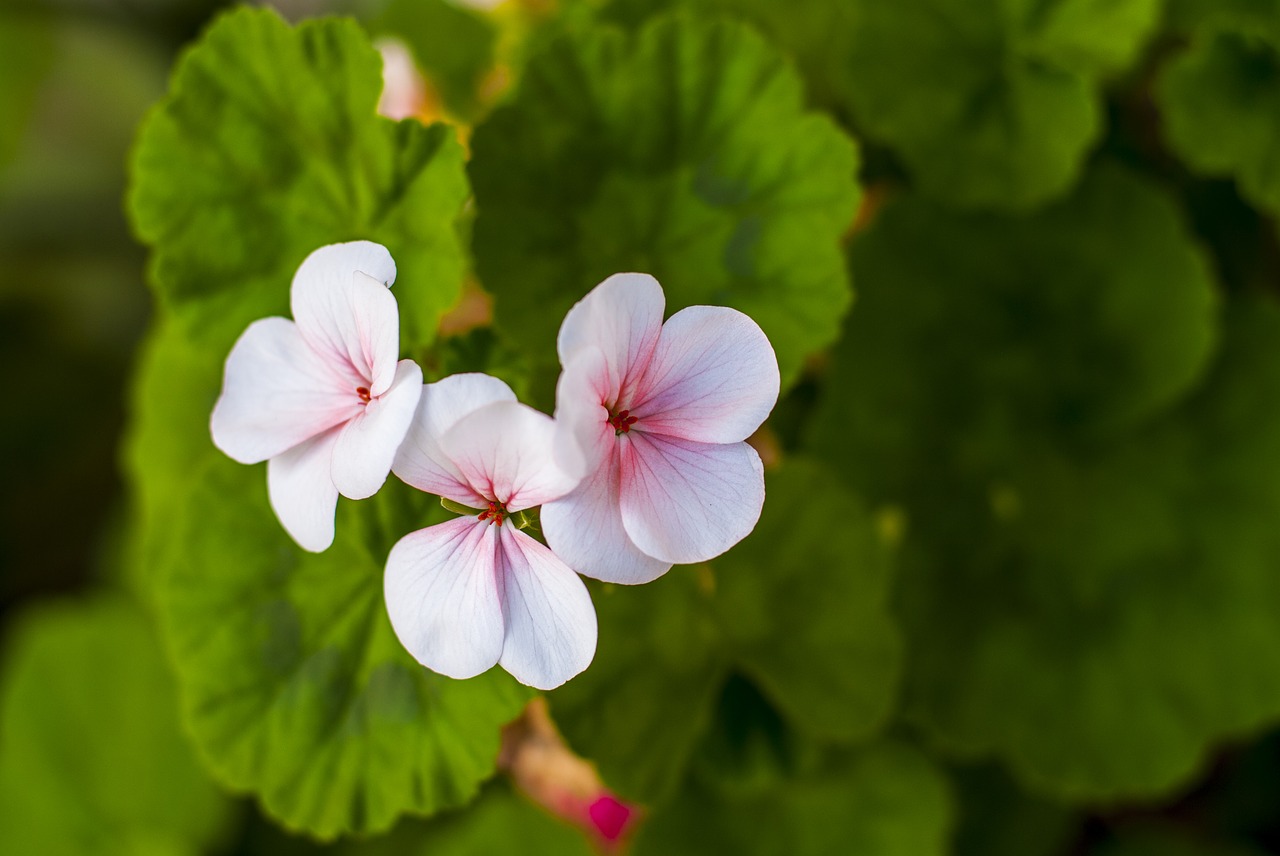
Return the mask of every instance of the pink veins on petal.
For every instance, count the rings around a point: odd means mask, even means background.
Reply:
[[[662,574],[673,564],[706,561],[730,548],[754,528],[764,500],[763,472],[758,456],[745,442],[771,412],[779,391],[778,363],[766,336],[749,316],[728,307],[691,306],[663,321],[665,299],[658,281],[644,274],[619,274],[605,280],[570,310],[561,328],[557,346],[564,370],[557,388],[557,416],[582,458],[583,481],[574,492],[542,509],[542,528],[550,546],[583,574],[618,583],[644,583]]]
[[[424,388],[410,428],[392,469],[406,483],[478,512],[405,535],[393,548],[385,565],[384,592],[391,625],[404,647],[424,666],[450,677],[469,678],[499,664],[523,684],[549,690],[584,670],[594,655],[597,631],[595,614],[588,592],[574,570],[540,542],[506,521],[510,514],[544,504],[571,491],[579,479],[558,466],[551,454],[557,426],[549,417],[519,403],[507,385],[484,374],[453,375]]]

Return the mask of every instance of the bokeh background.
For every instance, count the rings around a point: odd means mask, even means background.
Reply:
[[[757,537],[719,564],[677,571],[649,590],[594,589],[602,650],[586,675],[550,697],[550,711],[572,749],[595,764],[604,786],[644,810],[618,844],[556,803],[551,785],[505,761],[497,773],[498,727],[528,700],[499,685],[473,783],[447,799],[379,796],[361,775],[327,768],[319,751],[276,776],[272,751],[217,732],[218,682],[200,672],[235,660],[209,659],[181,628],[221,557],[228,521],[185,549],[220,556],[200,563],[173,559],[165,503],[187,501],[154,485],[189,478],[236,497],[241,477],[175,469],[172,446],[202,442],[167,406],[207,414],[207,402],[176,374],[156,374],[177,340],[214,367],[245,319],[193,334],[170,317],[213,316],[220,303],[183,304],[197,252],[169,256],[164,217],[210,190],[176,166],[166,191],[176,200],[125,203],[140,123],[167,92],[181,54],[229,4],[180,0],[4,0],[0,6],[0,346],[9,392],[0,431],[0,851],[31,854],[849,853],[930,856],[1245,856],[1280,851],[1280,4],[1267,0],[507,0],[486,9],[438,0],[274,4],[292,22],[320,15],[351,15],[384,45],[390,88],[382,109],[408,121],[447,122],[469,158],[474,198],[438,216],[466,251],[448,263],[401,267],[451,281],[418,345],[429,374],[480,368],[549,410],[554,354],[545,350],[564,309],[605,274],[622,269],[652,270],[668,287],[670,306],[730,302],[761,320],[776,342],[789,386],[769,426],[754,441],[769,464],[769,509]],[[283,255],[256,268],[252,248],[226,250],[263,279],[301,260]],[[285,234],[305,248],[351,236],[301,226]],[[354,777],[357,808],[325,787]]]

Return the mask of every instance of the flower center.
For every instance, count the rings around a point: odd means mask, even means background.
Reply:
[[[487,510],[481,511],[478,516],[479,521],[487,521],[500,527],[508,513],[504,504],[496,501],[489,501]]]
[[[631,415],[629,410],[624,409],[615,414],[611,413],[606,422],[615,429],[615,435],[619,436],[628,433],[638,420],[636,416]]]
[[[371,401],[371,393],[369,388],[364,386],[360,386],[356,388],[356,393],[361,402],[366,404]]]

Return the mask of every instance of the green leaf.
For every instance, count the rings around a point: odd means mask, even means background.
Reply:
[[[957,856],[1058,856],[1069,851],[1072,841],[1079,835],[1082,817],[1066,806],[1038,799],[1020,790],[1001,769],[991,764],[953,770],[952,782],[959,806],[959,821],[956,828],[954,851]]]
[[[732,670],[749,677],[794,726],[817,737],[849,741],[869,736],[887,719],[896,692],[900,660],[899,640],[885,603],[889,579],[888,553],[860,504],[818,467],[796,460],[768,475],[768,497],[759,527],[730,552],[706,565],[675,569],[660,581],[636,588],[605,586],[594,596],[600,618],[600,642],[593,667],[551,696],[555,719],[576,749],[596,761],[609,785],[634,798],[660,803],[680,780],[696,741],[707,731],[715,701]]]
[[[1273,0],[1168,0],[1168,17],[1171,25],[1176,29],[1193,30],[1203,27],[1274,38],[1280,36],[1280,22]]]
[[[718,630],[707,613],[705,588],[699,589],[697,569],[676,568],[658,581],[634,588],[611,586],[595,587],[592,592],[598,616],[599,638],[595,659],[588,670],[550,695],[551,715],[574,749],[595,761],[609,787],[630,797],[656,802],[676,787],[697,741],[710,720],[712,706],[727,665]]]
[[[1188,353],[1206,352],[1211,317],[1203,266],[1158,194],[1117,173],[1097,178],[1105,205],[1074,209],[1091,222],[1069,228],[1074,203],[1036,217],[1037,233],[1011,225],[972,232],[911,202],[890,209],[854,252],[855,271],[870,286],[831,370],[842,381],[824,403],[813,439],[844,476],[875,502],[901,503],[907,520],[898,596],[908,641],[909,715],[943,746],[962,755],[995,755],[1035,790],[1073,800],[1111,800],[1164,794],[1186,782],[1220,740],[1255,729],[1280,713],[1280,672],[1269,653],[1280,649],[1273,605],[1280,593],[1274,562],[1280,487],[1261,462],[1280,456],[1279,311],[1266,301],[1232,307],[1217,365],[1194,395],[1187,389],[1197,374]],[[1024,280],[961,277],[972,258],[999,248],[1021,260]],[[1103,251],[1118,265],[1099,282],[1100,267],[1074,265]],[[1059,406],[1087,388],[1107,392],[1081,409]],[[1091,299],[1059,306],[1055,293],[1070,288]],[[1010,306],[1022,323],[987,326]],[[1099,414],[1109,429],[1080,433]]]
[[[91,599],[45,603],[22,612],[7,634],[0,698],[0,827],[9,852],[59,856],[198,855],[215,844],[231,807],[200,768],[179,727],[174,686],[148,618],[138,607],[116,596],[98,596]]]
[[[767,792],[746,798],[726,799],[692,784],[670,805],[654,813],[641,828],[635,847],[636,856],[698,854],[718,852],[741,854],[793,854],[803,856],[848,853],[863,856],[939,856],[946,853],[951,811],[947,782],[925,757],[906,745],[886,741],[874,743],[846,755],[819,772],[798,776]]]
[[[367,842],[353,843],[341,851],[342,856],[481,856],[513,851],[526,856],[592,856],[599,852],[590,845],[584,832],[538,807],[503,783],[497,782],[487,788],[480,798],[464,811],[434,819],[428,824],[404,824],[390,835]]]
[[[441,0],[392,0],[382,10],[373,27],[378,34],[392,35],[403,39],[409,45],[417,63],[432,84],[438,88],[448,108],[462,117],[472,116],[479,106],[478,96],[482,78],[495,64],[496,31],[489,19],[470,10]]]
[[[0,11],[0,166],[4,166],[15,151],[28,128],[27,120],[35,107],[40,85],[51,65],[53,50],[47,21],[34,15],[24,15],[14,10]]]
[[[317,20],[291,28],[273,11],[242,8],[221,16],[178,64],[169,93],[142,126],[134,154],[128,208],[139,236],[154,249],[150,273],[160,302],[194,334],[226,349],[249,322],[265,315],[288,315],[288,286],[298,265],[312,249],[342,240],[367,239],[386,244],[397,262],[402,341],[410,351],[431,341],[439,317],[459,296],[463,261],[455,224],[467,192],[461,149],[448,126],[389,121],[374,114],[382,84],[379,57],[358,25],[345,20]]]
[[[899,154],[921,190],[939,200],[962,207],[1026,209],[1065,194],[1077,180],[1085,158],[1103,129],[1099,80],[1124,68],[1135,56],[1158,20],[1159,0],[1050,0],[1043,2],[988,0],[911,0],[905,3],[860,3],[847,54],[848,93],[858,125]]]
[[[995,479],[990,460],[1018,450],[1028,437],[1050,434],[1081,442],[1141,421],[1182,396],[1201,377],[1215,341],[1216,302],[1206,260],[1190,239],[1178,211],[1164,194],[1128,172],[1110,166],[1096,171],[1071,199],[1027,218],[960,215],[910,196],[890,203],[853,249],[853,269],[868,282],[829,376],[842,381],[830,390],[812,435],[816,447],[832,455],[880,500],[902,500],[909,478],[928,478],[937,468]],[[921,473],[922,454],[930,465]]]
[[[739,546],[712,564],[716,589],[714,609],[737,664],[793,722],[815,735],[849,741],[866,737],[888,719],[896,694],[901,658],[900,638],[885,604],[891,582],[891,556],[880,530],[860,502],[817,464],[797,459],[770,473],[767,508],[753,533]]]
[[[280,528],[267,502],[264,471],[215,457],[191,476],[200,483],[182,505],[173,554],[160,594],[164,628],[179,668],[187,721],[208,763],[229,786],[258,794],[265,808],[288,827],[326,839],[341,833],[384,831],[403,812],[426,814],[467,802],[494,769],[501,725],[515,717],[531,694],[498,669],[469,681],[456,681],[422,669],[400,645],[387,620],[382,590],[383,563],[391,544],[403,534],[431,523],[434,498],[391,482],[372,501],[340,503],[335,544],[323,554],[303,554]]]
[[[795,378],[803,357],[831,342],[851,297],[837,242],[853,217],[858,196],[855,147],[827,118],[804,111],[799,78],[761,38],[741,25],[664,17],[633,35],[598,27],[566,35],[531,60],[515,97],[475,130],[471,168],[478,206],[474,243],[479,276],[496,297],[496,323],[533,358],[552,362],[556,330],[569,307],[606,276],[622,270],[654,274],[665,287],[669,311],[700,303],[730,305],[752,316],[771,338],[786,384]]]
[[[1264,851],[1242,842],[1228,842],[1208,840],[1202,835],[1170,825],[1166,826],[1149,824],[1124,831],[1116,838],[1093,851],[1098,856],[1262,856]]]
[[[1209,175],[1235,178],[1243,194],[1272,213],[1280,212],[1280,122],[1275,118],[1280,110],[1280,23],[1273,23],[1271,32],[1264,35],[1210,28],[1200,32],[1189,50],[1167,65],[1156,91],[1163,114],[1165,133],[1173,150],[1194,169]]]

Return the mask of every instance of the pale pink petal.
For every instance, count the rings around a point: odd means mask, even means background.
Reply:
[[[505,639],[499,663],[521,683],[543,690],[553,689],[583,671],[593,659],[597,641],[597,620],[589,594],[580,578],[547,548],[524,533],[509,526],[493,527],[500,531],[499,560],[502,577],[502,608],[505,621]]]
[[[300,546],[311,552],[322,552],[332,544],[335,532],[335,515],[338,493],[330,474],[332,453],[341,429],[334,428],[271,458],[268,464],[268,492],[271,505],[283,527]]]
[[[706,561],[724,552],[748,534],[758,521],[764,498],[763,468],[758,454],[746,443],[708,444],[633,431],[622,438],[620,491],[621,514],[625,530],[637,547],[652,557],[678,564]]]
[[[606,402],[611,405],[626,397],[641,375],[657,343],[662,324],[665,299],[660,285],[652,276],[638,273],[620,273],[609,277],[597,286],[571,309],[561,324],[557,344],[561,364],[566,367],[582,348],[594,345],[604,353],[611,377],[610,394]]]
[[[540,515],[542,531],[551,549],[578,573],[607,582],[629,585],[647,583],[663,575],[672,565],[647,555],[634,545],[623,526],[620,508],[618,445],[613,430],[606,427],[608,442],[591,473],[574,491],[563,498],[542,505]]]
[[[554,453],[558,464],[568,473],[582,477],[589,475],[596,465],[595,458],[605,453],[599,447],[606,433],[611,441],[614,431],[608,427],[609,412],[602,402],[609,393],[609,373],[603,352],[593,346],[585,346],[571,359],[562,372],[557,384],[555,420],[557,425]]]
[[[403,646],[424,666],[446,676],[463,679],[481,674],[496,664],[503,651],[504,626],[496,560],[498,545],[496,527],[480,522],[473,517],[462,517],[409,534],[395,544],[388,557],[384,578],[384,595],[392,627]]]
[[[394,379],[399,348],[398,306],[388,287],[395,279],[395,265],[386,248],[367,240],[321,247],[306,258],[296,273],[292,284],[291,301],[293,315],[306,341],[328,361],[349,366],[375,396],[384,393]]]
[[[565,495],[577,485],[578,478],[567,473],[556,463],[553,451],[556,439],[556,423],[549,417],[521,403],[501,401],[485,405],[462,418],[441,437],[440,450],[457,468],[462,478],[484,497],[504,503],[511,512],[537,506]]]
[[[431,494],[442,496],[463,504],[483,508],[487,499],[480,496],[462,476],[456,466],[440,448],[440,439],[458,420],[482,406],[499,401],[516,402],[515,393],[499,379],[481,373],[465,373],[450,376],[424,387],[415,414],[394,462],[393,470],[398,477],[410,485]]]
[[[763,331],[749,316],[728,307],[693,306],[676,313],[666,321],[652,358],[635,391],[630,410],[645,431],[709,443],[734,443],[743,441],[757,429],[776,404],[779,390],[779,373],[775,353]]]
[[[411,360],[403,360],[398,364],[394,382],[381,396],[373,399],[341,429],[332,460],[332,480],[342,495],[354,499],[368,498],[379,490],[387,478],[399,448],[412,420],[423,389],[421,368]]]
[[[353,391],[348,395],[345,381],[306,344],[294,322],[274,316],[253,322],[237,341],[226,361],[222,392],[212,414],[210,426],[214,445],[240,463],[255,463],[271,458],[350,418],[359,411],[361,403]]]

